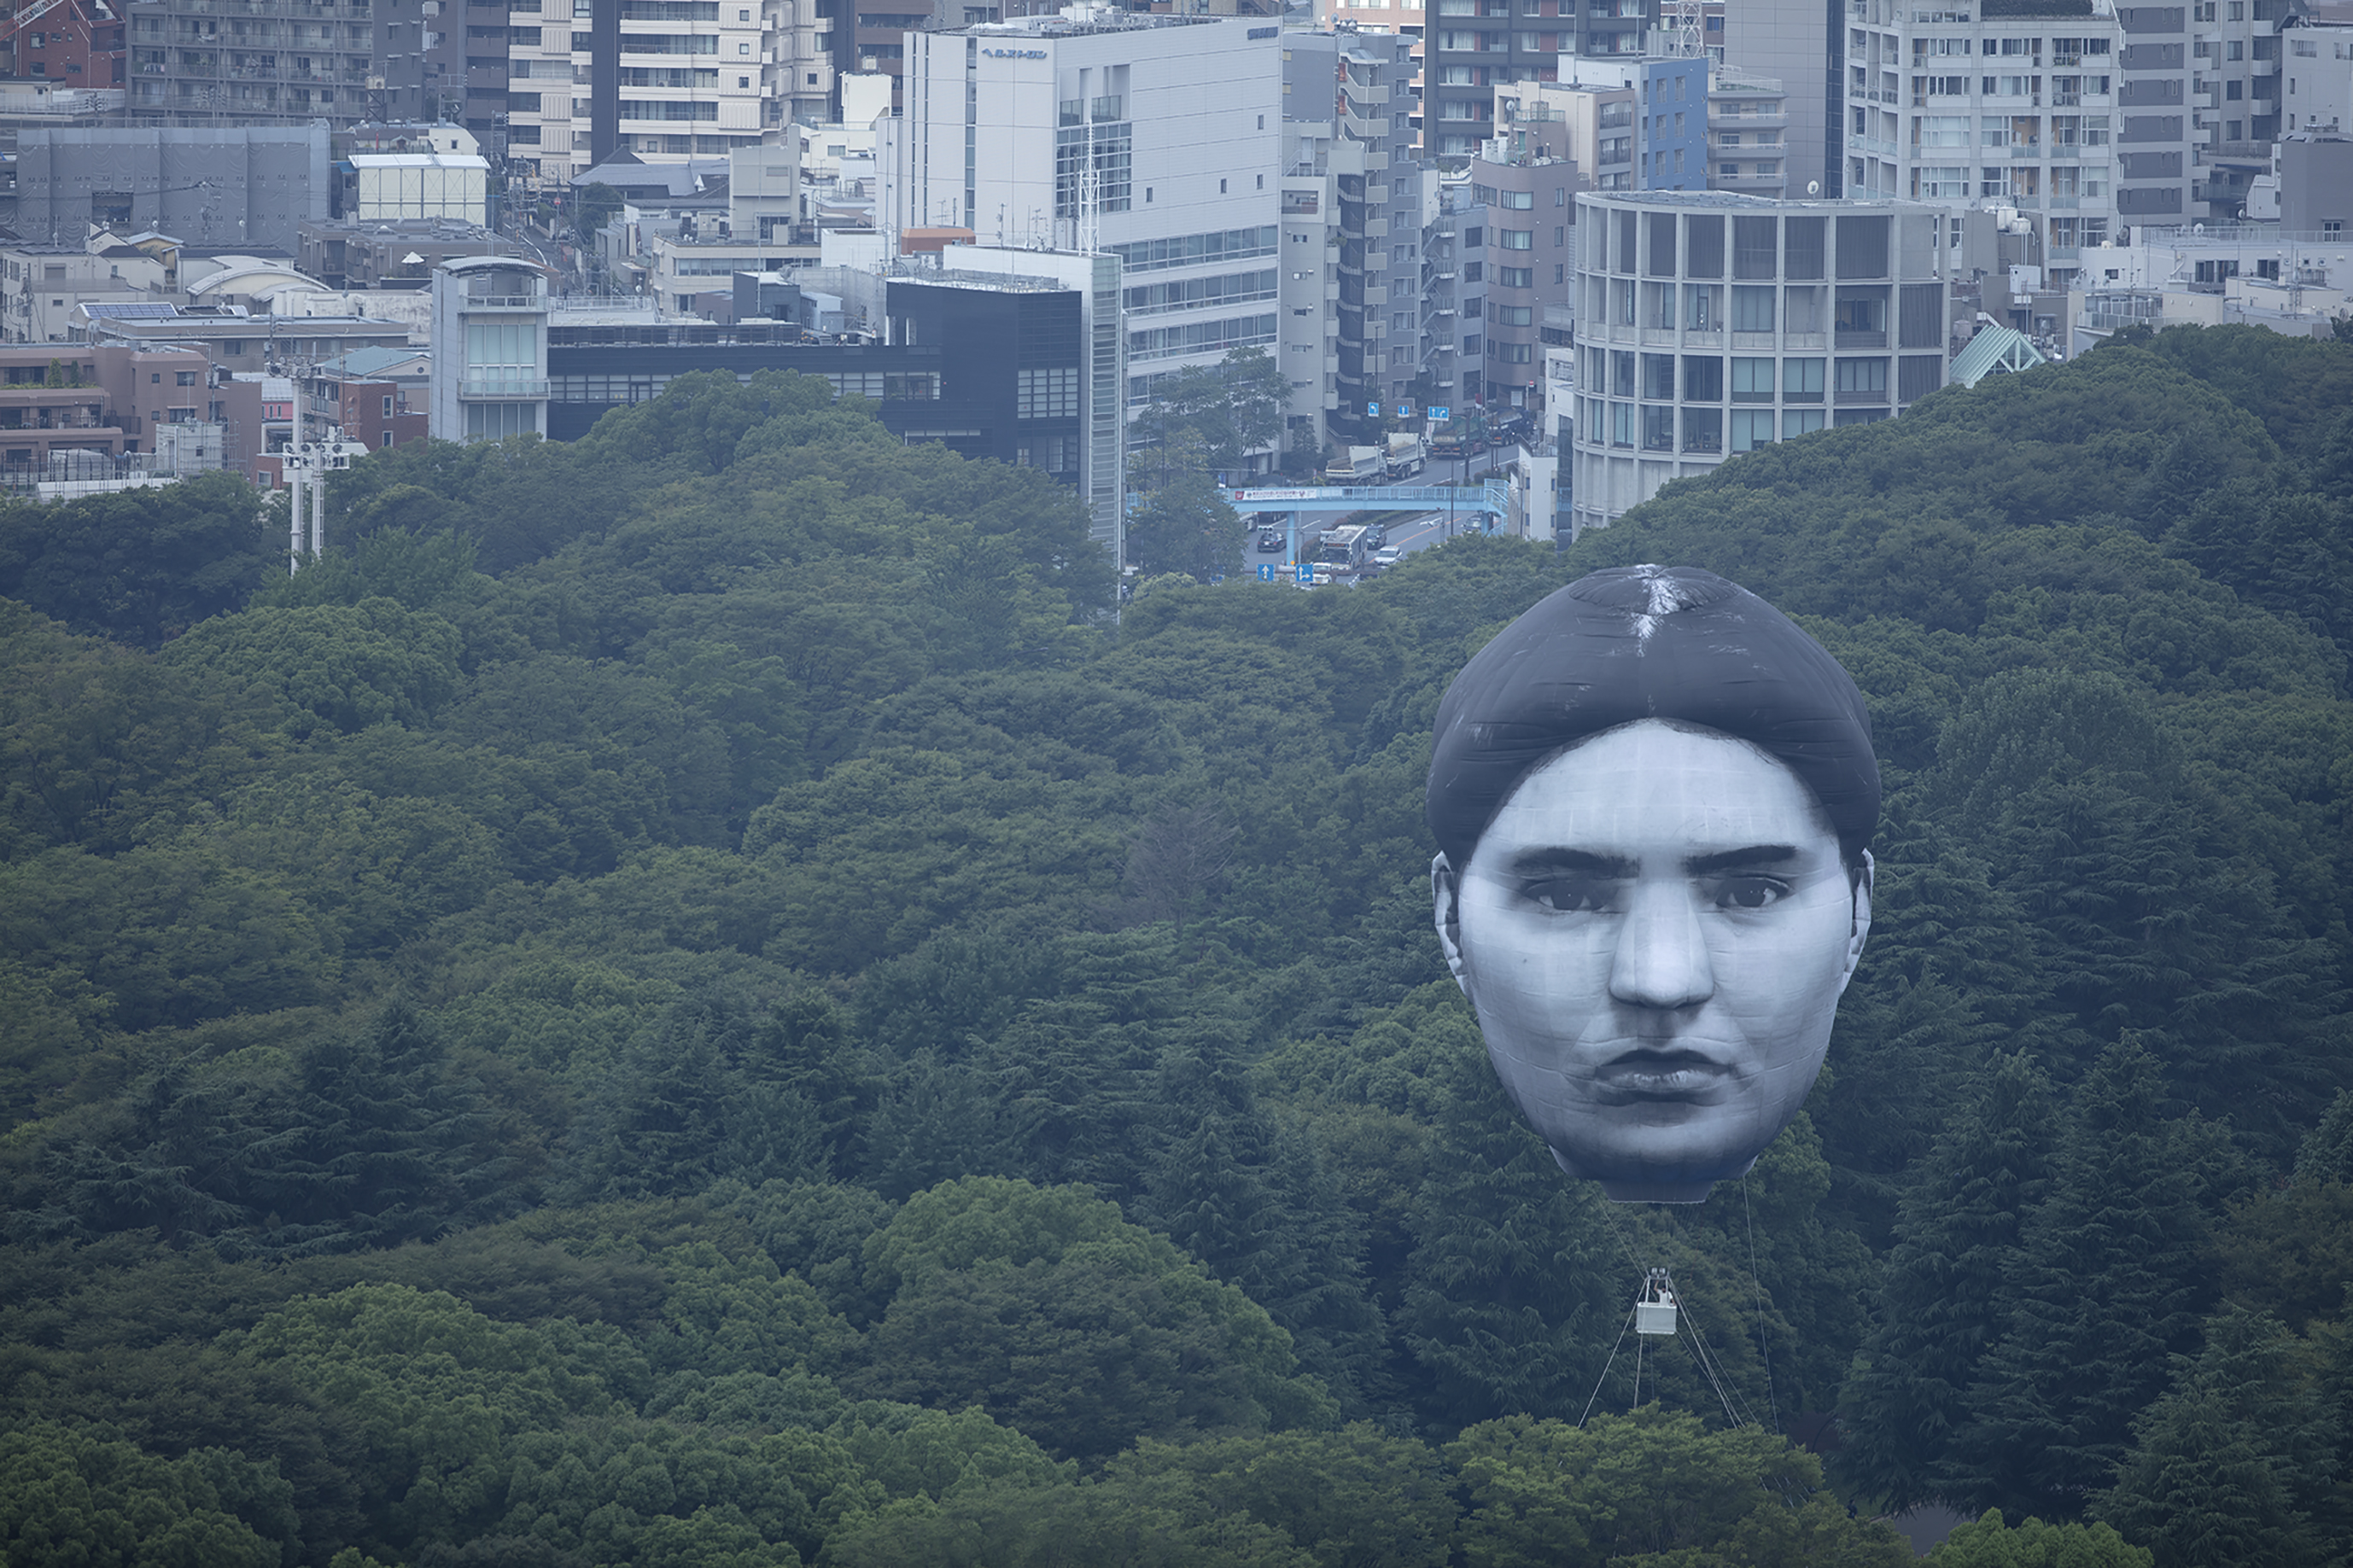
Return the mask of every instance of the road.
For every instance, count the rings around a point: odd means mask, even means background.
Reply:
[[[1476,513],[1437,511],[1391,514],[1379,520],[1387,525],[1388,544],[1407,553],[1421,551],[1478,526]],[[1502,469],[1514,455],[1514,447],[1483,452],[1467,460],[1456,459],[1430,463],[1422,475],[1403,488],[1466,488]],[[1251,531],[1246,559],[1245,577],[1259,581],[1258,567],[1284,562],[1284,552],[1261,552],[1256,549],[1256,531]],[[1301,552],[1313,556],[1313,531],[1303,528]],[[1288,567],[1272,580],[1279,585],[1296,585]],[[1364,578],[1347,579],[1349,585],[1369,579],[1369,572]]]

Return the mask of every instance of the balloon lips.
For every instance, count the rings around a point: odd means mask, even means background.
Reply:
[[[1567,1173],[1595,1180],[1617,1201],[1701,1202],[1716,1181],[1741,1175],[1797,1113],[1820,1070],[1836,1010],[1867,937],[1874,868],[1867,848],[1881,795],[1865,707],[1851,679],[1821,646],[1759,598],[1704,571],[1641,566],[1597,573],[1547,597],[1472,659],[1440,703],[1428,795],[1436,924],[1451,972],[1473,1005],[1498,1079]]]

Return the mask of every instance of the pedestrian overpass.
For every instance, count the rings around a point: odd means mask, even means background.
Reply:
[[[1286,514],[1286,565],[1302,563],[1299,535],[1302,517],[1323,518],[1362,512],[1444,513],[1462,518],[1466,522],[1477,517],[1482,531],[1495,528],[1510,512],[1507,485],[1499,479],[1490,479],[1477,487],[1404,486],[1248,488],[1222,490],[1223,497],[1240,512],[1282,512]]]

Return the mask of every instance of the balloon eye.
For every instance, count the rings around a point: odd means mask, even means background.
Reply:
[[[1609,899],[1609,886],[1586,878],[1547,879],[1527,884],[1524,889],[1525,896],[1545,908],[1558,912],[1591,912],[1606,908]]]
[[[1760,878],[1737,878],[1729,879],[1720,887],[1716,901],[1721,908],[1753,910],[1767,908],[1787,895],[1788,887],[1772,879]]]

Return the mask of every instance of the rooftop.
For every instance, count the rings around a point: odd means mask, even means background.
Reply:
[[[430,357],[425,350],[372,346],[355,349],[315,366],[316,374],[323,376],[364,379]]]
[[[887,276],[892,282],[1018,293],[1066,291],[1072,286],[1052,279],[1026,275],[935,268],[928,267],[894,268]]]
[[[1238,20],[1262,21],[1258,18],[1119,12],[1107,9],[1091,9],[1082,20],[1062,15],[1021,17],[998,22],[923,29],[975,37],[1073,37],[1199,26]],[[1275,24],[1263,22],[1271,31]]]
[[[1856,214],[1896,208],[1923,212],[1946,213],[1944,205],[1894,197],[1850,198],[1776,198],[1718,191],[1579,191],[1575,197],[1580,204],[1742,211],[1758,213],[1791,211]]]

